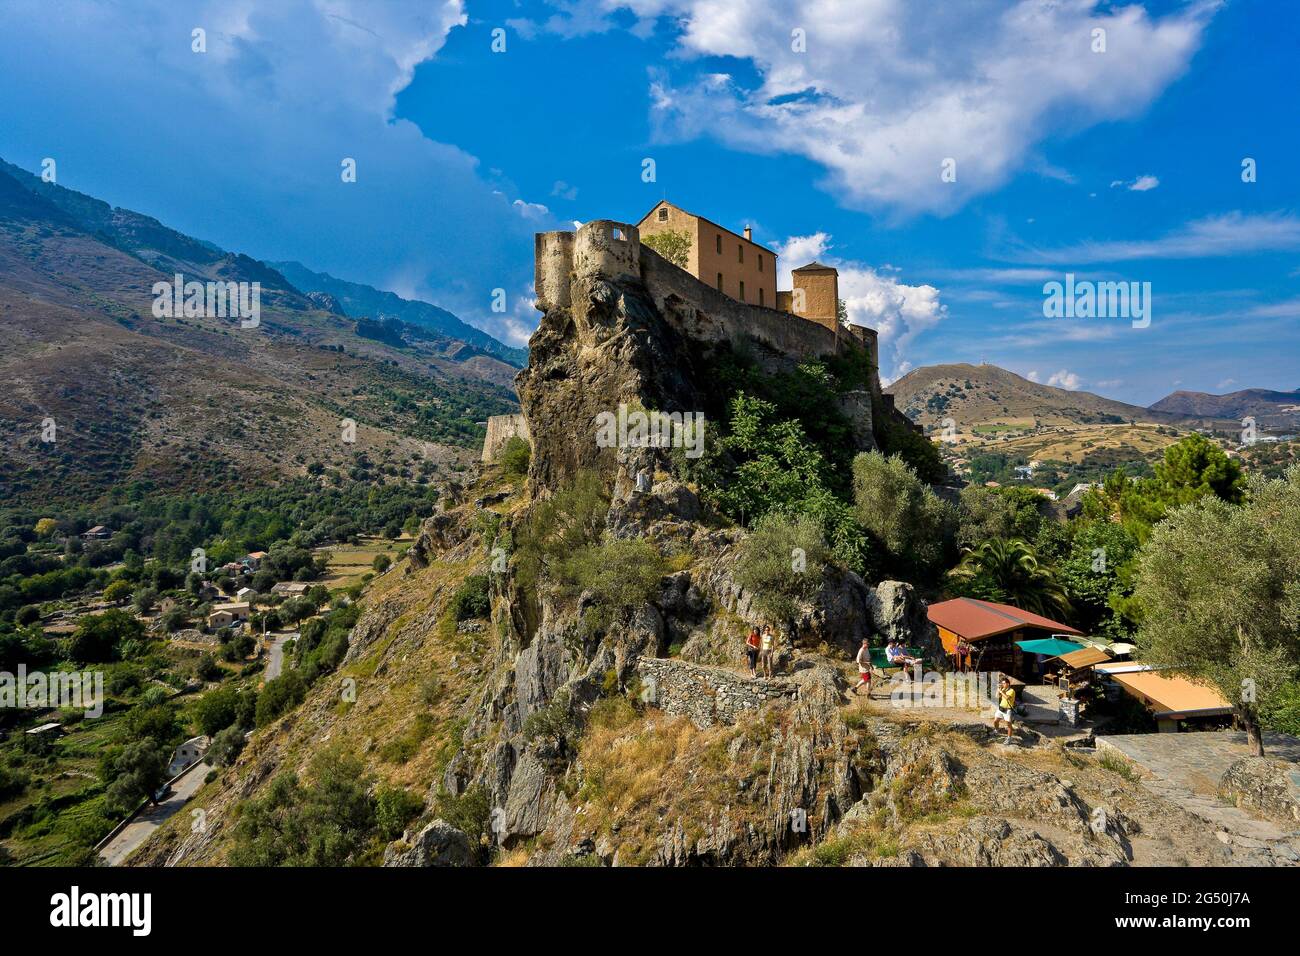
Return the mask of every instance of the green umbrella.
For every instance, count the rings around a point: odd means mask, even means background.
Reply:
[[[1026,652],[1044,655],[1050,657],[1056,657],[1082,649],[1084,645],[1053,637],[1049,638],[1018,641],[1015,643]]]

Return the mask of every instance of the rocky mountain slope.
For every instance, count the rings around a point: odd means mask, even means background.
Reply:
[[[196,797],[204,827],[176,819],[161,830],[132,862],[144,865],[220,864],[229,860],[247,799],[263,797],[281,773],[310,777],[313,758],[329,747],[359,756],[372,779],[424,794],[421,809],[404,834],[362,861],[390,865],[749,865],[791,863],[875,865],[1200,865],[1228,859],[1208,827],[1086,755],[1044,743],[1023,748],[997,747],[978,718],[928,721],[845,695],[848,654],[867,633],[938,650],[920,596],[906,582],[867,582],[850,571],[828,570],[814,595],[796,606],[777,678],[751,680],[736,664],[743,633],[763,615],[735,575],[735,554],[748,532],[708,511],[671,448],[599,445],[587,424],[592,411],[626,402],[671,413],[714,388],[698,371],[710,351],[741,347],[774,366],[797,360],[793,350],[819,346],[817,336],[790,326],[787,350],[771,347],[781,328],[737,307],[648,252],[610,243],[595,222],[570,239],[539,236],[538,296],[545,310],[519,390],[534,444],[528,476],[511,479],[489,465],[474,488],[427,520],[407,559],[368,590],[340,672],[316,683],[301,706],[256,733],[242,755]],[[579,592],[566,586],[562,562],[591,539],[630,550],[648,544],[665,563],[643,599],[608,613],[606,577],[628,571],[616,561]],[[490,610],[466,614],[458,595],[475,575],[486,576]],[[854,437],[859,448],[874,442],[869,417]]]
[[[887,390],[894,396],[897,407],[915,420],[926,425],[938,425],[946,418],[952,418],[960,429],[993,425],[1073,425],[1118,424],[1131,422],[1173,424],[1181,420],[1182,415],[1128,404],[1083,391],[1072,391],[1034,382],[993,365],[948,364],[916,368],[892,384]]]
[[[1241,420],[1249,416],[1254,417],[1259,428],[1276,431],[1296,432],[1300,427],[1300,389],[1288,393],[1264,389],[1244,389],[1221,395],[1190,391],[1177,391],[1153,404],[1150,409],[1158,412],[1195,418]]]
[[[354,317],[393,318],[459,343],[461,361],[471,360],[475,352],[496,358],[518,369],[527,362],[527,350],[508,346],[486,333],[463,321],[451,312],[426,302],[405,299],[395,294],[360,283],[349,282],[324,273],[315,272],[296,262],[275,262],[269,264],[302,291],[328,294],[338,303],[343,313]]]
[[[12,497],[92,497],[121,482],[140,478],[173,488],[210,488],[301,473],[312,463],[346,468],[358,452],[403,472],[419,462],[444,463],[463,456],[481,440],[480,420],[515,408],[508,365],[486,355],[456,356],[463,344],[398,330],[397,340],[369,337],[327,300],[306,297],[274,269],[176,232],[151,219],[38,179],[6,163],[0,171],[0,316],[8,341],[0,362],[5,388],[0,398],[0,481]],[[154,283],[172,281],[176,272],[194,280],[261,282],[261,317],[257,328],[242,328],[238,318],[154,316]],[[340,423],[346,417],[358,423],[356,443],[344,443]]]

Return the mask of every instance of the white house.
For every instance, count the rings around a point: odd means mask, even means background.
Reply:
[[[168,770],[168,778],[173,777],[202,758],[205,754],[210,744],[210,737],[203,735],[185,741],[177,747],[172,756]]]
[[[256,596],[257,592],[252,587],[241,587],[236,593],[236,598],[238,602],[247,602],[251,603],[252,599]]]

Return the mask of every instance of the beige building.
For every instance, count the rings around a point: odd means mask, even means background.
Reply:
[[[778,308],[782,311],[790,312],[823,325],[834,331],[839,331],[838,308],[838,274],[836,269],[814,261],[792,271],[792,291],[778,293]]]
[[[654,235],[671,232],[684,232],[691,238],[691,245],[685,270],[698,279],[739,301],[770,308],[776,308],[776,253],[752,241],[750,228],[746,227],[742,236],[706,219],[687,212],[664,200],[649,211],[637,225],[642,240]]]
[[[685,233],[691,241],[685,270],[699,280],[740,301],[795,314],[839,333],[838,306],[838,270],[815,261],[792,271],[792,291],[777,291],[777,257],[774,252],[752,241],[750,228],[746,226],[743,237],[705,218],[687,212],[665,200],[660,202],[645,215],[637,227],[643,242],[649,237],[666,233]]]

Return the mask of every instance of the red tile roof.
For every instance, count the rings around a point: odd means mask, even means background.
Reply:
[[[1057,633],[1081,635],[1081,631],[1060,622],[1009,605],[962,597],[932,605],[928,609],[928,617],[934,624],[969,640],[978,640],[1025,628],[1033,628]]]

